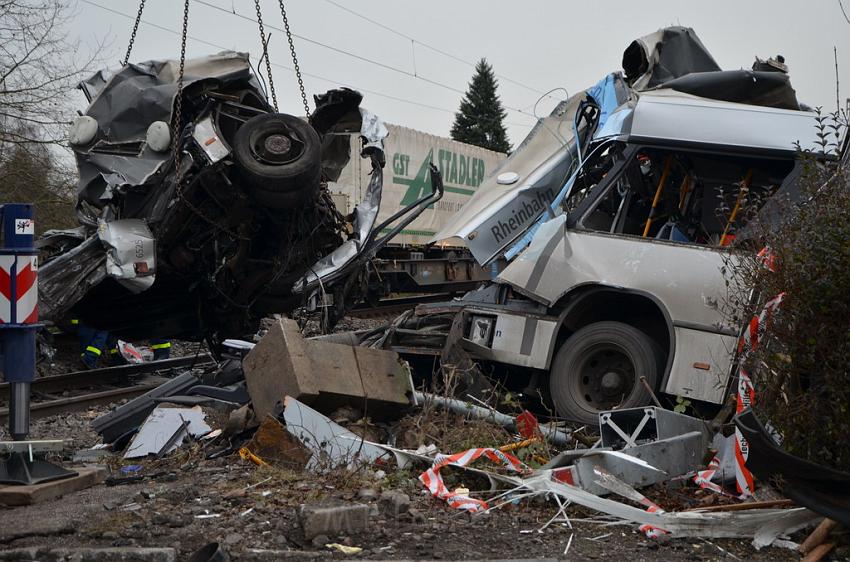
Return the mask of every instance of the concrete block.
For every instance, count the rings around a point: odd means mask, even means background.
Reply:
[[[379,504],[381,510],[385,516],[394,518],[409,511],[411,502],[410,497],[399,491],[392,490],[382,492],[380,497]]]
[[[282,401],[284,396],[290,396],[326,414],[346,405],[362,408],[365,397],[370,417],[391,416],[408,405],[412,384],[409,374],[403,366],[395,352],[320,341],[303,339],[296,323],[288,319],[281,319],[272,326],[264,337],[244,359],[243,368],[255,412],[260,420],[275,410],[276,404]]]
[[[252,398],[253,406],[257,418],[261,420],[273,412],[277,403],[282,401],[284,396],[289,395],[309,402],[319,394],[312,376],[305,376],[313,371],[313,364],[308,354],[306,342],[302,337],[296,323],[289,319],[282,319],[272,325],[265,336],[261,340],[249,353],[242,363],[249,394]]]
[[[335,506],[321,505],[303,505],[299,510],[299,517],[306,539],[310,540],[319,535],[324,534],[332,537],[344,533],[349,533],[364,530],[368,526],[370,507],[365,504],[344,504]]]

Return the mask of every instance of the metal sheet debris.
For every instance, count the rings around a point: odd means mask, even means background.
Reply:
[[[389,453],[381,447],[367,441],[342,427],[308,406],[291,397],[285,396],[283,414],[287,431],[300,440],[302,444],[311,451],[312,455],[306,465],[307,470],[323,471],[342,466],[355,467],[362,462],[373,462],[382,457],[388,457]]]
[[[144,457],[151,454],[163,455],[179,447],[187,435],[197,438],[209,433],[211,429],[205,421],[206,415],[200,408],[170,408],[161,406],[154,409],[143,424],[123,456],[124,459]]]
[[[714,513],[680,512],[652,513],[612,500],[600,497],[575,487],[556,482],[552,478],[551,471],[541,471],[533,476],[525,479],[518,488],[547,493],[553,493],[564,499],[618,518],[667,530],[673,535],[683,537],[757,537],[757,544],[768,544],[778,537],[806,527],[813,524],[819,519],[818,515],[804,508],[788,509],[765,509],[740,512],[718,512]]]
[[[139,293],[148,289],[154,284],[156,272],[155,239],[146,222],[140,219],[122,219],[109,221],[102,220],[98,221],[98,236],[106,248],[107,252],[106,266],[108,275],[116,279],[122,285],[134,293]]]

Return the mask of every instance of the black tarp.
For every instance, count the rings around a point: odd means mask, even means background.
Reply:
[[[850,473],[828,468],[797,457],[785,451],[775,444],[767,431],[752,410],[748,409],[735,416],[734,422],[748,442],[749,450],[746,466],[756,476],[764,482],[770,482],[778,486],[781,492],[796,503],[842,524],[850,528]]]
[[[670,89],[704,98],[778,108],[799,110],[800,106],[787,74],[777,70],[737,70],[723,71],[691,28],[675,26],[663,29],[635,40],[624,50],[622,62],[628,84],[638,92],[655,89]]]

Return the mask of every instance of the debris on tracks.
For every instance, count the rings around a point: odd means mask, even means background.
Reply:
[[[199,438],[212,431],[205,421],[206,414],[199,408],[172,408],[160,406],[153,410],[142,425],[125,452],[123,458],[127,459],[144,457],[151,454],[161,457],[179,447],[186,437]]]

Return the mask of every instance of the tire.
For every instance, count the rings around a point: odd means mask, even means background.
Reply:
[[[657,346],[646,334],[627,324],[611,321],[592,323],[580,329],[564,342],[554,358],[550,373],[550,391],[557,413],[562,417],[585,424],[597,425],[599,412],[616,408],[630,408],[648,405],[651,401],[651,394],[640,381],[641,376],[645,377],[651,388],[655,389],[663,365]]]
[[[233,139],[233,151],[235,160],[248,193],[258,201],[274,208],[288,208],[302,202],[314,199],[318,191],[321,166],[321,143],[318,133],[307,123],[293,116],[282,114],[262,114],[251,118],[238,129]]]

